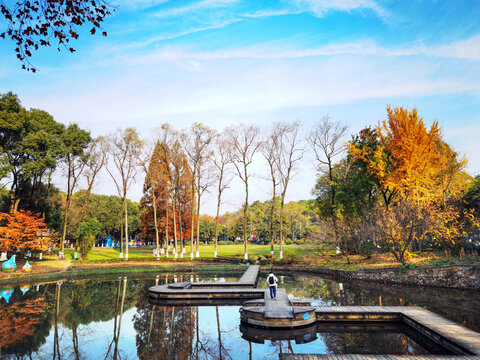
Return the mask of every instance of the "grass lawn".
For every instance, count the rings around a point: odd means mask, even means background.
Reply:
[[[88,255],[88,260],[92,261],[105,260],[115,260],[119,259],[119,248],[99,248],[93,247]],[[149,246],[147,247],[129,247],[129,259],[134,260],[154,260],[153,253],[154,246]],[[218,256],[236,257],[243,259],[244,251],[244,247],[243,243],[238,245],[218,245]],[[270,253],[270,245],[253,245],[249,244],[247,250],[250,257],[256,257]],[[200,257],[207,258],[213,258],[214,252],[214,244],[210,245],[200,245],[199,249]],[[74,249],[65,249],[65,254],[66,258],[73,258]],[[300,247],[297,245],[283,245],[284,252],[288,249]],[[184,258],[190,259],[190,246],[187,246],[186,253],[184,254]],[[279,252],[279,246],[275,246],[274,251],[277,256]],[[170,250],[169,255],[171,259],[173,256]],[[164,254],[161,258],[165,258]]]

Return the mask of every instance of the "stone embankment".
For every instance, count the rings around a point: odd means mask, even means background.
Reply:
[[[397,268],[372,269],[352,271],[328,269],[311,267],[290,267],[288,271],[297,271],[310,273],[330,275],[339,280],[357,280],[378,282],[388,284],[402,284],[443,287],[476,290],[480,290],[480,265],[459,265],[455,266],[429,267],[420,267],[407,270],[401,270]],[[286,268],[278,268],[279,272]]]

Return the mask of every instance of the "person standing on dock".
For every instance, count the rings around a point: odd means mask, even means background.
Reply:
[[[271,271],[267,278],[267,280],[266,280],[269,287],[271,300],[272,299],[276,299],[276,294],[277,284],[278,280],[272,272]]]

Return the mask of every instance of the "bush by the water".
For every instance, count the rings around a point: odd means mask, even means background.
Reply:
[[[257,262],[261,265],[272,265],[277,261],[277,257],[274,255],[270,254],[266,254],[258,257]]]
[[[283,259],[281,260],[282,264],[293,264],[293,263],[298,261],[300,257],[300,256],[296,250],[291,249],[287,249],[284,253],[283,255]]]

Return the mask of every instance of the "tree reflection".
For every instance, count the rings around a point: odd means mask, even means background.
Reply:
[[[136,333],[137,355],[139,359],[190,359],[194,342],[195,321],[198,317],[198,313],[190,307],[173,307],[153,306],[148,303],[147,293],[143,292],[137,303],[137,313],[133,316],[134,326]]]
[[[27,350],[28,354],[32,352],[32,347],[26,344],[35,342],[33,338],[40,324],[46,320],[48,313],[48,304],[44,296],[38,298],[12,302],[11,304],[0,304],[0,358],[2,354],[20,353],[24,353],[23,349]]]

